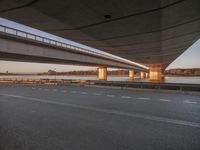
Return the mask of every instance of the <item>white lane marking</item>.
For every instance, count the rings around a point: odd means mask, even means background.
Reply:
[[[184,103],[191,104],[197,104],[197,102],[195,101],[185,100]]]
[[[89,93],[86,92],[81,92],[81,94],[85,95]]]
[[[121,98],[128,99],[132,97],[129,96],[121,96]]]
[[[144,97],[140,97],[136,99],[145,100],[150,100],[150,98]]]
[[[44,89],[45,91],[49,91],[49,89]]]
[[[70,93],[78,93],[75,91],[70,91]]]
[[[102,94],[98,93],[93,93],[93,95],[94,95],[98,96]]]
[[[32,89],[34,90],[36,88],[33,87]]]
[[[29,111],[32,113],[33,113],[37,112],[34,110]]]
[[[105,95],[108,97],[114,97],[114,95]]]
[[[122,111],[108,109],[98,108],[90,106],[83,106],[75,104],[64,103],[56,101],[52,101],[44,99],[35,98],[31,97],[20,96],[18,95],[4,94],[0,94],[1,96],[5,96],[10,97],[21,99],[28,101],[33,101],[42,103],[58,105],[70,107],[72,108],[86,110],[93,111],[110,114],[115,115],[124,116],[129,117],[136,118],[153,121],[160,122],[168,123],[172,124],[188,126],[196,128],[200,128],[200,123],[188,121],[180,120],[176,119],[172,119],[168,118],[155,116],[151,115],[147,115],[143,114],[135,113],[122,112]]]
[[[171,100],[169,99],[158,99],[161,101],[167,102],[171,102]]]
[[[42,90],[42,88],[38,88],[38,90]]]
[[[57,89],[53,89],[54,92],[57,92]]]
[[[64,90],[60,91],[64,93],[66,92],[68,92]]]

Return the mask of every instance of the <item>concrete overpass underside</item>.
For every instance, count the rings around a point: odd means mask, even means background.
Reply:
[[[0,16],[6,18],[53,34],[79,42],[133,61],[144,64],[153,68],[152,70],[163,70],[190,46],[200,37],[200,0],[128,0],[124,1],[118,0],[111,0],[107,1],[101,0],[90,1],[86,0],[61,0],[57,1],[47,0],[30,0],[26,1],[10,0],[2,0],[0,3]]]

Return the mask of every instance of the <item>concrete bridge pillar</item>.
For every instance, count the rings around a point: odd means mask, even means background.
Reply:
[[[150,72],[149,77],[150,75],[149,79],[152,81],[159,81],[164,80],[164,74],[163,76],[161,65],[152,65],[148,68],[150,68]]]
[[[145,73],[144,72],[140,72],[140,79],[144,79],[145,75]]]
[[[149,78],[149,73],[145,73],[145,77],[148,78]]]
[[[107,67],[99,67],[98,70],[98,79],[101,80],[107,80]]]
[[[129,71],[129,80],[134,80],[134,71],[135,70],[131,69]]]

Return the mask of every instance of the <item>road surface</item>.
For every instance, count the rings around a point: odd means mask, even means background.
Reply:
[[[200,96],[196,96],[180,94],[143,91],[97,88],[93,88],[76,86],[37,85],[29,85],[5,84],[0,86],[0,150],[200,150]]]

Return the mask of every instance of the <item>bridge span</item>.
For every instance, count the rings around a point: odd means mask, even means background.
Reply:
[[[52,63],[61,64],[69,64],[80,65],[95,66],[99,67],[98,70],[98,76],[100,80],[107,80],[107,67],[118,68],[124,68],[130,70],[130,78],[134,78],[134,70],[140,71],[142,76],[144,73],[142,72],[148,72],[148,68],[144,66],[124,59],[98,52],[85,49],[72,45],[71,45],[43,37],[25,32],[1,25],[0,28],[0,59],[6,60],[10,60],[30,62]]]

